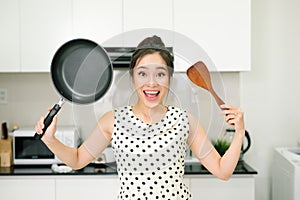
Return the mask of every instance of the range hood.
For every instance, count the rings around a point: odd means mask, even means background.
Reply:
[[[128,68],[130,63],[131,57],[135,49],[135,47],[104,47],[104,48],[106,51],[112,62],[113,66],[113,68]]]
[[[131,57],[136,47],[104,47],[104,48],[106,51],[112,62],[113,66],[113,68],[129,68]],[[167,49],[171,52],[173,52],[173,48],[171,47],[167,47]]]

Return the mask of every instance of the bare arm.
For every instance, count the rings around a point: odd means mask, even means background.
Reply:
[[[217,177],[224,180],[228,180],[231,176],[234,170],[239,159],[242,144],[245,132],[244,126],[243,113],[239,108],[231,107],[233,106],[223,105],[226,110],[222,111],[225,117],[225,121],[229,124],[234,124],[235,131],[235,135],[228,150],[226,152],[222,157],[220,156],[211,143],[204,130],[198,121],[198,120],[191,116],[189,116],[190,130],[190,134],[188,140],[188,142],[193,153],[208,170]]]
[[[57,117],[55,117],[52,123],[48,128],[45,134],[42,138],[42,140],[47,146],[61,161],[69,166],[74,169],[80,169],[88,164],[93,160],[94,160],[94,156],[88,150],[85,145],[81,145],[79,148],[75,148],[69,147],[60,142],[55,136],[56,128]],[[102,144],[98,146],[100,152],[102,152],[107,146],[110,142],[111,136],[113,129],[113,112],[108,112],[100,119],[94,129],[90,135],[98,135],[103,137],[97,137],[103,139],[98,143]],[[43,116],[36,126],[36,133],[40,133],[43,127]]]

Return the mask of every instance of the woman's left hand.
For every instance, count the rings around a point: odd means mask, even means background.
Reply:
[[[240,108],[229,105],[224,104],[220,106],[222,110],[223,115],[224,113],[226,123],[234,127],[235,131],[238,132],[240,131],[245,132],[244,123],[244,112]]]

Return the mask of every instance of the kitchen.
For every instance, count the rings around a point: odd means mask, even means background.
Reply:
[[[295,52],[299,52],[300,42],[299,36],[300,28],[298,24],[299,14],[297,10],[299,2],[294,0],[287,3],[282,0],[275,1],[259,0],[251,0],[251,70],[233,70],[220,72],[224,84],[226,100],[235,105],[240,105],[245,112],[246,126],[251,135],[252,145],[250,149],[244,156],[244,160],[258,172],[255,178],[255,200],[272,199],[272,173],[271,173],[274,148],[279,147],[295,147],[300,139],[297,127],[297,114],[299,110],[298,104],[300,96],[296,92],[299,86],[295,84],[298,76],[300,62]],[[27,1],[27,13],[21,13],[20,19],[28,22],[25,27],[21,27],[23,36],[28,39],[19,44],[15,41],[6,41],[2,35],[1,43],[7,46],[15,47],[26,56],[11,60],[14,66],[20,66],[20,62],[25,64],[14,72],[6,72],[5,68],[0,74],[0,88],[7,89],[7,104],[0,104],[0,121],[7,121],[10,131],[15,123],[21,127],[33,125],[39,117],[45,113],[45,108],[51,107],[58,99],[58,95],[53,87],[49,73],[41,71],[37,72],[34,68],[43,66],[45,71],[50,68],[41,63],[49,58],[43,58],[45,49],[53,47],[53,41],[44,38],[40,39],[39,34],[61,34],[61,42],[69,40],[69,28],[79,32],[78,27],[61,26],[62,32],[51,29],[44,29],[36,33],[31,31],[36,26],[45,26],[41,23],[28,23],[35,13],[30,16],[30,8],[38,5],[38,1]],[[103,27],[99,28],[89,24],[85,24],[85,19],[77,18],[80,25],[84,27],[82,35],[89,34],[89,38],[95,39],[99,34],[103,34],[104,41],[123,31],[127,31],[139,26],[134,15],[127,18],[130,23],[124,24],[116,17],[109,20],[101,18]],[[65,104],[59,115],[61,125],[72,125],[79,121],[74,114],[74,107],[70,104]],[[172,30],[176,24],[173,20],[172,11],[164,11],[166,17],[159,23],[148,20],[148,27],[162,28]],[[122,19],[122,5],[117,6],[113,3],[103,2],[112,8],[100,12],[109,16],[119,14]],[[19,26],[10,27],[11,32],[0,32],[13,36],[20,37]],[[92,9],[94,5],[84,2],[74,1],[74,5],[88,9]],[[139,5],[134,0],[130,3],[123,1],[124,6],[130,7]],[[58,8],[54,6],[47,9],[60,9],[59,13],[70,12],[72,10],[63,10],[63,6]],[[238,56],[224,55],[232,60],[239,58],[239,50],[235,50]],[[206,93],[199,95],[201,103],[205,104]],[[27,44],[35,38],[40,42]],[[158,2],[163,7],[169,5],[165,2]],[[66,4],[72,1],[62,1],[56,4]],[[6,48],[0,49],[1,54],[5,55]],[[186,2],[181,2],[180,7],[188,6]],[[91,12],[86,16],[93,17],[96,12]],[[25,47],[31,45],[33,47],[29,52]],[[114,185],[113,181],[108,181],[107,186]],[[209,123],[204,118],[204,123],[207,127]],[[55,23],[62,20],[57,16]],[[72,20],[64,18],[60,24],[64,24],[64,20]],[[224,53],[226,48],[222,46],[221,49]],[[193,29],[198,28],[192,23]],[[219,33],[214,33],[217,39]],[[188,35],[188,31],[181,32]],[[186,25],[180,21],[181,26]],[[113,9],[113,14],[108,12]],[[91,126],[87,125],[86,130]],[[106,27],[110,27],[109,32]],[[222,54],[217,51],[217,55]],[[225,44],[221,42],[220,46]],[[48,48],[40,48],[45,46]]]

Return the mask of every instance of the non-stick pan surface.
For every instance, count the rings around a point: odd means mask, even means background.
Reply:
[[[66,43],[59,48],[52,59],[51,68],[51,76],[55,87],[62,97],[58,103],[53,106],[44,120],[44,126],[42,134],[35,133],[34,138],[41,139],[49,125],[51,124],[54,117],[59,111],[66,100],[80,104],[85,104],[92,103],[100,99],[108,90],[112,82],[113,74],[112,64],[109,57],[106,52],[101,46],[94,42],[86,39],[75,39]]]
[[[51,65],[51,76],[56,89],[64,98],[74,103],[85,104],[92,103],[100,99],[106,92],[109,88],[111,83],[113,74],[111,62],[105,50],[95,42],[84,39],[75,39],[77,40],[72,40],[64,44],[56,53],[53,58]]]

